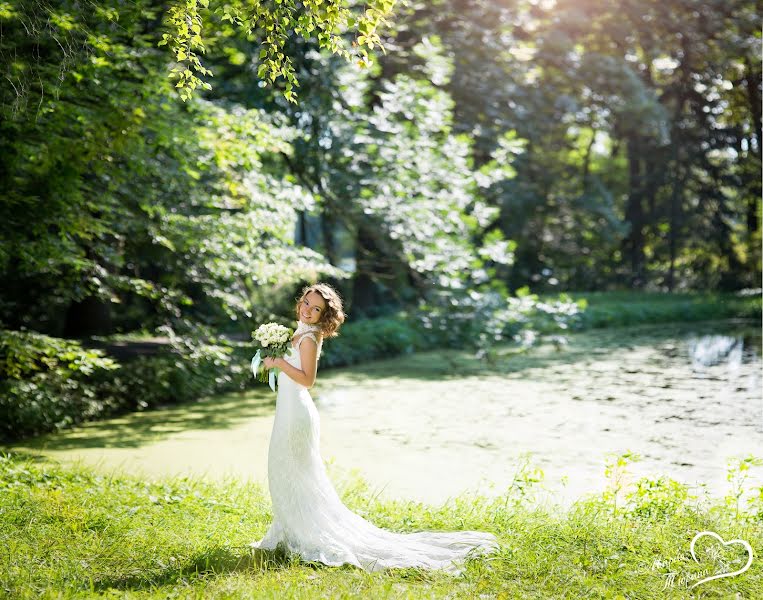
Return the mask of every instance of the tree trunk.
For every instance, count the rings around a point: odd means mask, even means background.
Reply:
[[[321,228],[324,245],[324,253],[331,265],[338,266],[340,259],[336,239],[335,230],[337,225],[336,220],[330,211],[324,211],[321,216]]]
[[[590,183],[590,167],[592,148],[595,142],[597,131],[593,126],[591,129],[591,138],[587,147],[584,160],[582,177],[582,181],[583,195],[588,191]]]
[[[644,223],[642,179],[642,166],[640,153],[641,147],[637,138],[629,137],[627,146],[629,169],[629,194],[625,211],[625,218],[630,226],[630,231],[624,241],[624,257],[629,262],[630,270],[630,285],[635,288],[642,288],[645,282]]]
[[[759,215],[760,195],[752,193],[748,199],[746,209],[746,224],[748,233],[752,234],[758,231],[759,225]],[[754,186],[759,190],[759,186]]]
[[[745,81],[750,109],[754,124],[754,129],[756,137],[756,145],[754,149],[751,146],[751,151],[755,152],[760,158],[761,154],[762,119],[761,98],[759,87],[761,80],[761,73],[756,72],[749,57],[746,57],[745,62],[746,67],[745,72]]]
[[[691,158],[686,158],[687,166],[682,168],[683,157],[681,150],[684,146],[684,138],[678,125],[682,117],[688,93],[692,85],[689,64],[689,51],[684,42],[684,60],[681,65],[680,87],[678,88],[671,135],[672,186],[669,211],[669,259],[670,263],[667,284],[669,292],[673,292],[675,285],[675,264],[677,256],[677,244],[680,227],[679,221],[682,204],[684,187],[691,171],[690,166]]]
[[[713,216],[713,220],[716,227],[718,247],[722,258],[726,259],[729,268],[722,275],[720,281],[720,288],[726,290],[736,290],[743,286],[738,277],[742,271],[742,266],[731,239],[731,231],[726,219],[729,211],[726,205],[725,198],[719,193],[717,200],[717,207]]]
[[[755,144],[748,143],[750,152],[759,158],[761,157],[762,132],[761,97],[760,91],[761,73],[756,71],[749,56],[745,57],[745,73],[744,77],[750,109],[754,124]],[[751,190],[751,194],[747,202],[746,223],[748,233],[753,234],[759,230],[759,208],[761,200],[761,193],[760,178],[756,177]]]
[[[679,168],[676,160],[674,164],[675,173],[671,195],[669,218],[669,270],[667,280],[668,291],[673,292],[675,285],[675,265],[677,254],[677,241],[679,230],[679,215],[684,182],[683,178],[678,175]]]
[[[352,300],[352,309],[355,316],[370,314],[373,315],[374,311],[373,307],[385,301],[377,279],[382,269],[381,263],[383,255],[375,239],[375,235],[368,223],[362,221],[358,224],[356,242],[356,273],[353,281]]]
[[[307,245],[307,241],[308,237],[307,233],[306,212],[303,210],[298,212],[298,217],[295,240],[295,244],[300,245]]]

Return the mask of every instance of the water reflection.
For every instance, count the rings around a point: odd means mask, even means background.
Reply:
[[[730,371],[737,371],[742,362],[744,343],[743,336],[715,335],[705,335],[699,338],[691,337],[688,342],[689,353],[694,371],[703,371],[705,367],[713,366],[726,363]]]

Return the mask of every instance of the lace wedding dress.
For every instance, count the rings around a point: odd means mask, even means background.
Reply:
[[[264,537],[250,545],[255,548],[273,550],[281,543],[288,552],[297,554],[305,561],[315,561],[334,566],[350,563],[370,572],[393,567],[417,567],[443,570],[457,575],[463,572],[465,559],[499,548],[496,537],[492,533],[473,531],[428,531],[409,533],[398,533],[382,529],[348,509],[342,502],[327,474],[319,449],[320,428],[319,415],[308,390],[282,372],[278,375],[278,391],[274,423],[268,452],[268,481],[274,519]],[[299,346],[307,337],[317,340],[313,332],[319,328],[300,322],[295,335],[303,334],[284,359],[295,367],[301,369]]]

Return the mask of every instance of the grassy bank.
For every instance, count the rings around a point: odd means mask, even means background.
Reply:
[[[759,291],[747,294],[715,293],[656,293],[623,291],[625,292],[584,292],[570,293],[573,299],[586,299],[587,306],[580,315],[576,327],[581,329],[635,325],[651,323],[680,322],[690,322],[736,318],[760,320],[763,305]]]
[[[743,575],[707,582],[690,592],[689,586],[712,573],[738,570],[748,558],[738,545],[725,548],[706,537],[696,545],[699,564],[692,560],[688,546],[698,531],[714,531],[725,539],[747,539],[759,557],[763,549],[763,493],[745,506],[736,506],[745,472],[755,461],[740,462],[729,469],[732,485],[726,499],[694,499],[679,482],[645,479],[616,493],[630,459],[626,454],[606,465],[612,486],[604,493],[582,499],[566,512],[534,507],[526,502],[534,481],[530,473],[521,470],[505,494],[496,498],[461,498],[437,507],[409,502],[383,502],[370,497],[367,486],[359,479],[338,484],[341,497],[350,508],[381,527],[398,531],[475,529],[495,532],[503,547],[496,554],[471,562],[462,578],[410,568],[370,574],[351,566],[335,567],[303,563],[292,555],[253,552],[246,544],[261,537],[272,519],[266,495],[261,487],[231,480],[219,485],[187,478],[148,482],[130,478],[106,478],[82,469],[67,469],[17,454],[0,455],[0,512],[4,526],[0,531],[0,593],[13,598],[79,598],[113,594],[133,598],[455,598],[691,598],[699,590],[714,597],[752,598],[763,586],[763,566],[758,558]]]

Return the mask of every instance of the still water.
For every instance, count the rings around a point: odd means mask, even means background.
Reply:
[[[573,336],[567,346],[546,345],[524,355],[498,358],[493,371],[457,376],[443,374],[443,379],[381,379],[362,387],[350,382],[320,394],[318,404],[338,462],[357,467],[384,486],[382,495],[403,496],[436,502],[465,488],[490,494],[499,493],[510,485],[524,461],[544,472],[538,498],[566,504],[587,492],[601,491],[605,486],[604,465],[610,453],[637,452],[642,459],[630,466],[630,481],[643,476],[667,476],[718,496],[727,494],[726,460],[734,456],[763,455],[763,400],[761,392],[761,327],[735,322],[636,327],[594,331]],[[746,486],[763,485],[763,467],[752,470]],[[470,367],[453,366],[449,373]]]
[[[321,452],[338,487],[344,486],[344,476],[356,468],[378,496],[439,504],[462,492],[502,494],[522,468],[543,472],[534,501],[566,504],[588,492],[601,492],[607,483],[603,473],[608,455],[632,451],[642,458],[629,467],[626,483],[643,476],[667,476],[719,497],[728,492],[725,461],[734,456],[763,455],[763,400],[761,392],[761,332],[758,324],[728,321],[698,324],[646,326],[592,331],[571,335],[568,344],[545,344],[520,354],[507,348],[493,358],[479,360],[455,350],[424,353],[319,373],[319,384],[311,390],[321,417]],[[219,479],[234,477],[267,483],[267,451],[276,397],[262,385],[255,392],[222,396],[198,403],[135,414],[86,425],[67,432],[26,441],[15,446],[65,461],[81,462],[105,472],[124,471],[145,477],[187,475]],[[746,486],[763,485],[763,466],[751,470]]]

